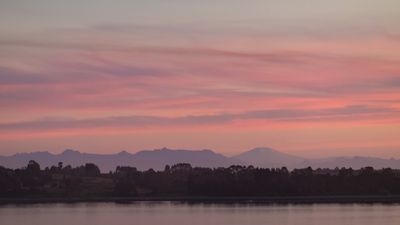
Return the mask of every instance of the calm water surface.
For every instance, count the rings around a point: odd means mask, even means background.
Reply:
[[[227,225],[265,224],[272,225],[298,224],[303,225],[363,225],[367,224],[386,225],[400,225],[400,205],[364,204],[321,204],[299,205],[265,205],[243,204],[186,204],[165,202],[157,203],[147,203],[122,204],[110,203],[90,203],[68,204],[44,204],[22,205],[6,205],[0,206],[0,225],[116,225],[120,224],[129,225],[151,225],[155,224],[170,225],[206,225],[210,224]]]

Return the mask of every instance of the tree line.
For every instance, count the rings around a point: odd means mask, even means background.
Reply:
[[[221,197],[292,196],[324,196],[347,195],[400,195],[400,176],[398,171],[389,168],[376,170],[371,167],[366,167],[359,170],[354,170],[350,168],[322,169],[303,168],[290,171],[286,168],[259,168],[251,166],[244,166],[234,165],[229,167],[213,168],[192,167],[189,163],[182,163],[170,166],[166,166],[164,170],[158,171],[151,169],[144,171],[139,171],[135,167],[119,166],[115,171],[107,173],[101,173],[99,169],[95,164],[89,163],[78,167],[64,166],[63,163],[42,169],[38,163],[31,160],[26,167],[18,169],[9,169],[0,166],[0,197],[14,198],[27,197],[149,197],[200,196]]]

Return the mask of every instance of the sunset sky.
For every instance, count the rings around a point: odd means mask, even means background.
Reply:
[[[0,0],[0,155],[9,155],[19,152],[46,151],[57,153],[67,148],[73,148],[84,152],[113,153],[125,150],[132,152],[163,147],[187,149],[211,149],[227,155],[232,155],[257,146],[265,146],[296,155],[316,157],[347,155],[359,155],[400,158],[400,1],[396,0],[259,0],[246,1],[226,0],[170,0],[122,1],[90,0],[81,1],[41,0]]]

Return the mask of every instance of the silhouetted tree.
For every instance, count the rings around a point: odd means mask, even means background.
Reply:
[[[100,175],[100,170],[97,165],[96,165],[92,163],[89,163],[85,164],[84,171],[85,169],[85,175],[90,176],[96,176]]]
[[[92,163],[73,168],[69,165],[63,167],[62,163],[42,170],[37,162],[31,160],[25,168],[12,170],[0,166],[0,196],[12,197],[33,196],[59,197],[108,196],[132,197],[137,196],[219,196],[267,196],[346,195],[400,195],[400,171],[388,168],[377,170],[371,167],[366,167],[359,170],[354,170],[350,168],[323,169],[319,168],[314,171],[311,167],[289,171],[287,168],[259,168],[251,166],[234,165],[226,168],[209,168],[193,167],[189,164],[183,163],[165,167],[164,171],[156,171],[152,169],[140,171],[134,167],[120,166],[116,168],[115,172],[102,174],[97,166]]]
[[[26,170],[31,173],[34,174],[38,174],[40,171],[40,166],[36,161],[32,160],[31,159],[28,163]]]

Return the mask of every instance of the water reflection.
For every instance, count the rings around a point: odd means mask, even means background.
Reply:
[[[315,225],[323,224],[328,225],[347,224],[351,225],[372,224],[382,225],[400,224],[400,205],[396,204],[389,205],[379,204],[308,204],[304,205],[296,204],[254,204],[250,203],[242,204],[226,204],[204,203],[191,204],[172,202],[138,202],[129,204],[108,203],[50,204],[4,205],[0,207],[0,225],[24,225],[29,224],[52,225],[56,224],[61,225],[116,225],[120,224],[149,225],[155,224],[172,225],[189,225],[212,224],[225,225],[264,224],[279,225],[286,224]]]

